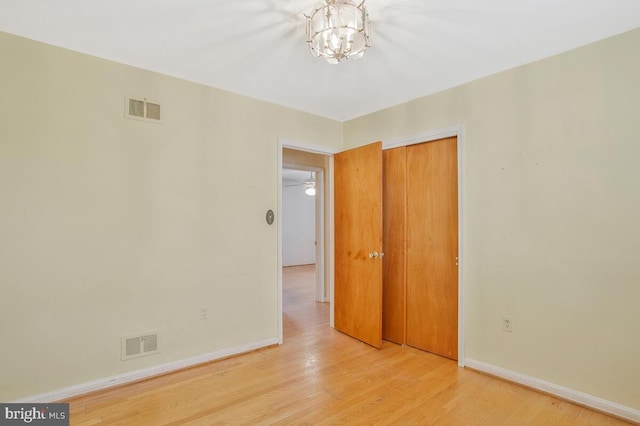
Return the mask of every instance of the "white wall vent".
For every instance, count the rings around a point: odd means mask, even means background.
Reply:
[[[162,124],[161,103],[142,97],[134,97],[126,95],[125,98],[125,118],[126,118],[151,122]]]
[[[159,341],[157,332],[150,332],[139,335],[129,336],[125,336],[121,338],[121,359],[126,360],[143,356],[155,354],[159,352]]]

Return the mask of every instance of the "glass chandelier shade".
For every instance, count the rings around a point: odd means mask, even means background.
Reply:
[[[306,29],[307,41],[313,56],[322,57],[330,63],[335,65],[344,59],[358,59],[362,57],[366,48],[370,47],[370,23],[368,14],[363,1],[357,4],[350,0],[324,0],[317,4],[309,15],[305,15],[307,19],[307,25]]]

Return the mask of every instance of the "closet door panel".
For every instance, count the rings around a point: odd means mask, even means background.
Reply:
[[[455,137],[407,147],[407,262],[407,344],[448,358],[457,359],[458,353],[458,270],[457,265],[458,245],[457,140]]]
[[[383,151],[383,243],[384,247],[383,270],[383,339],[402,344],[406,344],[406,202],[407,175],[406,160],[407,147],[400,147]]]
[[[383,272],[382,259],[378,254],[383,249],[382,188],[382,147],[381,142],[370,144],[338,153],[334,157],[334,259],[335,264],[334,287],[334,323],[337,330],[377,348],[382,347],[382,338]]]

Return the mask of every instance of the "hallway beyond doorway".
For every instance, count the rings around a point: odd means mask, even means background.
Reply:
[[[282,271],[283,283],[283,320],[284,338],[286,342],[289,339],[298,337],[308,331],[315,330],[320,327],[329,327],[329,314],[330,304],[317,302],[315,299],[316,295],[315,282],[315,265],[307,265],[284,267]]]

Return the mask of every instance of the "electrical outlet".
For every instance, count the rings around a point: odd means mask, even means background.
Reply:
[[[502,330],[508,332],[512,332],[513,330],[513,321],[512,317],[504,316],[502,318]]]
[[[200,311],[200,318],[201,320],[205,320],[208,319],[208,311],[206,307],[202,307]]]

